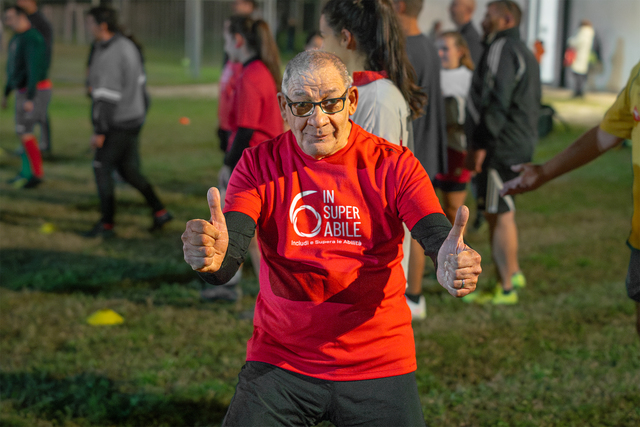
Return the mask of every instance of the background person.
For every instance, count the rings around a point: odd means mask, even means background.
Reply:
[[[631,224],[632,228],[627,243],[631,250],[631,255],[626,282],[628,296],[636,302],[637,313],[636,328],[640,337],[640,124],[640,114],[638,110],[640,103],[640,61],[633,69],[625,87],[619,94],[616,100],[606,113],[600,125],[593,128],[574,141],[570,146],[543,164],[524,164],[512,166],[513,171],[522,173],[517,177],[504,183],[504,187],[500,193],[504,195],[524,193],[535,189],[555,178],[590,162],[627,139],[632,140],[632,162],[634,175],[633,188],[633,214]]]
[[[588,74],[595,33],[595,31],[590,21],[585,19],[581,21],[580,25],[575,35],[568,40],[568,46],[575,48],[575,58],[570,66],[574,79],[574,97],[583,97]]]
[[[482,56],[484,49],[482,38],[472,23],[472,19],[476,8],[476,4],[475,0],[452,0],[449,7],[449,11],[451,19],[466,42],[468,47],[474,64],[478,64]]]
[[[518,238],[515,217],[515,203],[512,196],[501,197],[499,193],[502,183],[516,177],[510,166],[531,160],[537,140],[537,133],[541,94],[539,66],[532,52],[520,39],[519,29],[522,13],[517,3],[509,0],[489,2],[482,25],[487,47],[474,73],[467,107],[466,132],[469,149],[466,168],[478,172],[478,209],[483,211],[488,223],[492,255],[499,283],[491,294],[480,294],[469,297],[464,301],[489,302],[496,304],[515,304],[519,300],[515,287],[525,287],[525,279],[520,269],[518,257]]]
[[[423,0],[396,0],[393,5],[401,28],[406,37],[407,56],[416,73],[416,83],[427,96],[428,100],[424,107],[424,113],[413,121],[414,147],[414,153],[432,180],[438,173],[447,172],[447,141],[446,136],[444,102],[442,97],[440,77],[440,60],[433,41],[422,33],[419,28],[417,19],[423,5]],[[422,249],[417,241],[411,240],[410,256],[407,273],[408,281],[408,286],[406,294],[407,302],[412,311],[414,319],[426,319],[426,302],[422,292],[422,284],[426,260]]]
[[[4,13],[4,18],[7,26],[13,30],[14,34],[8,45],[8,56],[6,65],[7,75],[7,81],[4,90],[1,105],[2,109],[6,109],[8,97],[12,91],[16,90],[15,114],[16,132],[22,143],[22,167],[18,175],[8,182],[16,188],[28,189],[36,187],[41,183],[44,174],[41,154],[34,131],[35,124],[45,120],[47,107],[51,97],[51,81],[47,78],[48,68],[46,56],[46,47],[43,37],[32,25],[25,10],[17,6],[9,6]]]
[[[91,140],[91,146],[96,150],[93,165],[100,200],[101,218],[92,229],[82,234],[86,237],[101,237],[108,238],[114,236],[115,197],[113,178],[113,171],[117,170],[121,177],[141,193],[152,210],[153,221],[149,231],[160,230],[173,216],[166,210],[150,184],[140,172],[139,135],[146,117],[148,102],[145,83],[146,79],[141,52],[133,42],[119,32],[116,10],[105,7],[96,7],[89,10],[87,17],[87,26],[95,38],[89,67],[88,80],[92,102],[92,118],[94,131]]]
[[[454,222],[458,208],[464,204],[467,194],[466,187],[471,178],[471,173],[464,166],[467,149],[466,137],[464,132],[465,112],[465,105],[471,83],[473,72],[475,68],[466,42],[459,32],[444,32],[437,41],[438,50],[442,64],[441,77],[441,90],[445,99],[448,143],[447,153],[448,161],[448,173],[435,175],[434,186],[441,190],[441,198],[443,210],[450,222]]]
[[[234,275],[256,226],[261,249],[260,288],[256,303],[253,335],[248,343],[247,358],[223,425],[314,425],[325,419],[337,425],[425,425],[414,374],[416,364],[411,315],[404,298],[405,279],[400,263],[404,221],[431,257],[437,258],[439,282],[455,297],[472,292],[480,271],[480,256],[465,245],[461,237],[469,212],[463,208],[453,229],[443,214],[426,173],[410,151],[367,132],[349,119],[358,106],[358,88],[350,85],[350,75],[337,56],[316,50],[302,52],[289,62],[283,76],[283,92],[278,95],[280,110],[292,130],[245,151],[230,180],[223,214],[217,189],[208,190],[211,221],[190,220],[182,237],[185,260],[208,282],[219,285]]]
[[[230,137],[222,168],[219,173],[219,187],[224,195],[232,172],[245,150],[264,141],[275,137],[284,131],[283,122],[277,102],[277,95],[281,84],[279,52],[267,23],[262,20],[255,20],[245,15],[234,15],[225,24],[224,38],[225,42],[224,48],[230,62],[242,64],[242,70],[236,79],[232,101],[223,107],[229,111]],[[221,299],[234,302],[241,296],[241,290],[238,285],[242,273],[239,269],[236,278],[225,285],[203,290],[201,296],[210,300]],[[251,242],[249,249],[256,277],[259,277],[260,254],[255,237]]]
[[[52,60],[53,44],[53,30],[51,24],[39,10],[37,0],[17,0],[16,5],[23,8],[28,14],[28,17],[32,25],[44,38],[46,49],[46,55],[47,73],[49,72]],[[47,155],[51,155],[51,130],[50,119],[47,108],[46,116],[44,121],[39,123],[41,131],[39,146],[42,153]]]
[[[353,85],[357,87],[360,99],[360,106],[352,116],[352,120],[364,129],[393,143],[415,150],[412,121],[421,115],[427,98],[415,81],[415,73],[407,55],[405,37],[400,26],[391,2],[387,0],[380,0],[353,2],[330,0],[323,9],[320,21],[320,31],[323,37],[323,50],[336,54],[346,65],[349,72],[353,77]],[[409,229],[405,230],[403,267],[408,279],[411,245]],[[416,317],[420,318],[425,311],[418,304]],[[417,257],[422,257],[423,253],[421,250]]]
[[[449,7],[449,11],[451,19],[466,42],[470,52],[473,64],[477,66],[481,60],[485,47],[483,40],[473,24],[472,19],[476,8],[476,4],[475,0],[452,0]],[[479,232],[485,224],[485,220],[484,216],[480,210],[476,210],[476,216],[473,221],[472,228],[475,232]],[[477,204],[478,195],[477,182],[477,177],[473,174],[470,186],[473,197]]]

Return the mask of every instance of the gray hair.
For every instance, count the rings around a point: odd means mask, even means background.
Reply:
[[[318,50],[311,50],[301,52],[288,62],[283,75],[282,84],[282,93],[289,97],[289,87],[291,80],[305,74],[310,74],[317,73],[328,66],[332,66],[337,70],[346,88],[350,87],[352,80],[346,66],[335,54]]]

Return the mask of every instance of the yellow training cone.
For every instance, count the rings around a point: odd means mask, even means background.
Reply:
[[[40,228],[40,232],[43,234],[51,234],[55,232],[57,230],[55,225],[49,222],[45,222]]]
[[[122,316],[112,310],[108,309],[103,309],[94,313],[88,317],[87,322],[91,325],[95,326],[104,325],[110,325],[121,324],[124,320]]]

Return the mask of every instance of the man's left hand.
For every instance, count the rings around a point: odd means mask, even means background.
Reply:
[[[464,243],[463,237],[465,227],[469,217],[469,209],[465,206],[461,206],[458,210],[454,224],[447,238],[442,245],[438,253],[438,261],[437,278],[439,283],[452,295],[456,297],[462,297],[474,291],[480,274],[482,270],[481,265],[481,258],[479,254]]]

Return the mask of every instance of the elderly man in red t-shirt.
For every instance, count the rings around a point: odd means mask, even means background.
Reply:
[[[444,215],[426,172],[410,151],[367,132],[348,119],[358,106],[358,90],[351,86],[347,68],[334,54],[307,50],[288,63],[278,97],[281,113],[292,130],[245,151],[231,178],[222,213],[218,190],[210,188],[208,196],[211,220],[190,220],[182,237],[185,260],[209,283],[222,284],[231,278],[242,261],[256,226],[262,255],[260,269],[260,290],[256,303],[253,335],[248,343],[247,360],[223,425],[314,425],[326,419],[337,425],[425,425],[415,378],[416,362],[410,311],[404,297],[406,279],[400,263],[402,259],[403,221],[436,264],[438,281],[451,294],[460,298],[474,290],[481,270],[479,254],[464,244],[462,236],[469,215],[466,206],[459,210],[453,229]]]

